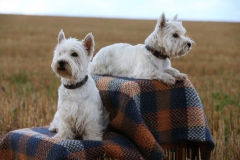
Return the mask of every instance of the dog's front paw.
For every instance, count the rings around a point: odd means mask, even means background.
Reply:
[[[181,81],[187,79],[188,76],[186,74],[182,73],[179,74],[174,76],[177,81]]]
[[[61,134],[55,134],[57,135],[53,136],[53,138],[62,139],[72,139],[74,138]]]
[[[101,141],[102,140],[102,136],[101,135],[93,134],[91,135],[86,135],[82,138],[85,140],[90,140]]]
[[[62,139],[66,139],[66,138],[59,134],[55,134],[57,135],[53,136],[53,138]]]
[[[170,86],[175,84],[176,81],[174,77],[169,75],[167,76],[165,75],[164,79],[163,77],[163,82]]]
[[[58,132],[58,129],[56,127],[50,126],[48,130],[52,132]]]
[[[71,132],[59,132],[54,136],[53,137],[53,138],[62,139],[74,139],[75,135]]]
[[[175,83],[175,79],[173,78],[169,79],[166,81],[167,86],[168,85],[174,85]]]

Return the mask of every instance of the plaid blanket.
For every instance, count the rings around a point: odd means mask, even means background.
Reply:
[[[107,131],[104,135],[103,141],[66,140],[50,138],[56,133],[48,132],[48,126],[22,129],[9,132],[5,137],[0,144],[0,159],[98,159],[110,158],[113,159],[163,159],[164,152],[161,145],[178,143],[184,141],[195,142],[205,146],[209,150],[214,149],[214,144],[207,122],[203,106],[197,93],[189,80],[178,82],[172,86],[168,86],[156,80],[146,80],[123,78],[107,76],[99,76],[95,75],[93,77],[99,90],[104,105],[110,113],[110,124]]]

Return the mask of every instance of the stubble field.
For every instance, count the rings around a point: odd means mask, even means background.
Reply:
[[[79,39],[84,38],[87,33],[92,32],[95,38],[95,54],[101,48],[112,43],[123,42],[134,44],[143,43],[145,39],[153,30],[157,20],[132,20],[110,19],[55,17],[27,16],[11,15],[0,15],[0,122],[0,140],[9,131],[21,128],[49,125],[56,110],[57,102],[57,89],[60,84],[60,80],[54,74],[50,66],[54,48],[57,42],[57,37],[60,29],[64,29],[66,37],[75,37]],[[240,82],[240,23],[196,22],[188,22],[184,21],[183,24],[187,31],[187,36],[193,39],[196,43],[190,53],[185,56],[178,59],[172,59],[172,66],[184,73],[186,73],[193,84],[199,95],[205,108],[207,118],[216,146],[211,159],[221,160],[222,159],[240,159],[240,152]]]

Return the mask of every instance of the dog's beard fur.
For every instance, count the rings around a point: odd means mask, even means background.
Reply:
[[[54,64],[57,66],[55,68],[57,69],[54,69],[56,74],[57,74],[58,77],[63,77],[64,78],[71,79],[73,75],[72,76],[72,71],[71,67],[67,62],[64,67],[60,67],[58,64]]]
[[[182,46],[183,47],[178,48],[176,47],[170,50],[168,54],[169,57],[181,58],[179,57],[184,56],[191,50],[190,46],[189,48],[186,41]]]

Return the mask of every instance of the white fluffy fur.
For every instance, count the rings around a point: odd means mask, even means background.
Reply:
[[[51,66],[53,70],[61,79],[62,84],[59,88],[58,93],[58,108],[53,120],[51,123],[49,130],[52,131],[57,131],[57,134],[53,137],[57,138],[68,139],[73,139],[77,137],[81,137],[85,140],[102,140],[102,134],[108,123],[108,114],[102,104],[98,89],[96,87],[94,81],[88,73],[88,65],[93,54],[94,48],[94,41],[92,33],[87,34],[85,38],[81,41],[76,40],[78,39],[72,38],[66,39],[63,31],[61,30],[58,37],[58,43],[55,49],[53,58]],[[86,83],[79,88],[73,89],[68,89],[63,86],[63,84],[74,84],[79,81],[83,80],[86,75],[88,75],[88,79]],[[64,60],[65,64],[64,69],[58,69],[61,68],[59,62]],[[71,54],[75,52],[78,55],[75,57]]]
[[[163,13],[158,20],[154,31],[149,35],[145,41],[145,44],[140,44],[133,46],[129,44],[121,43],[115,44],[102,48],[95,56],[90,64],[90,74],[110,75],[124,77],[136,78],[145,79],[157,79],[164,82],[169,85],[174,85],[176,80],[181,80],[186,79],[187,75],[179,72],[179,71],[171,67],[170,59],[163,60],[155,57],[145,47],[145,45],[148,45],[159,51],[161,50],[165,50],[165,54],[170,57],[179,57],[185,55],[191,48],[192,43],[195,43],[191,39],[185,36],[186,31],[183,27],[181,22],[177,21],[177,15],[167,22],[164,13]],[[177,38],[172,35],[177,34]]]

